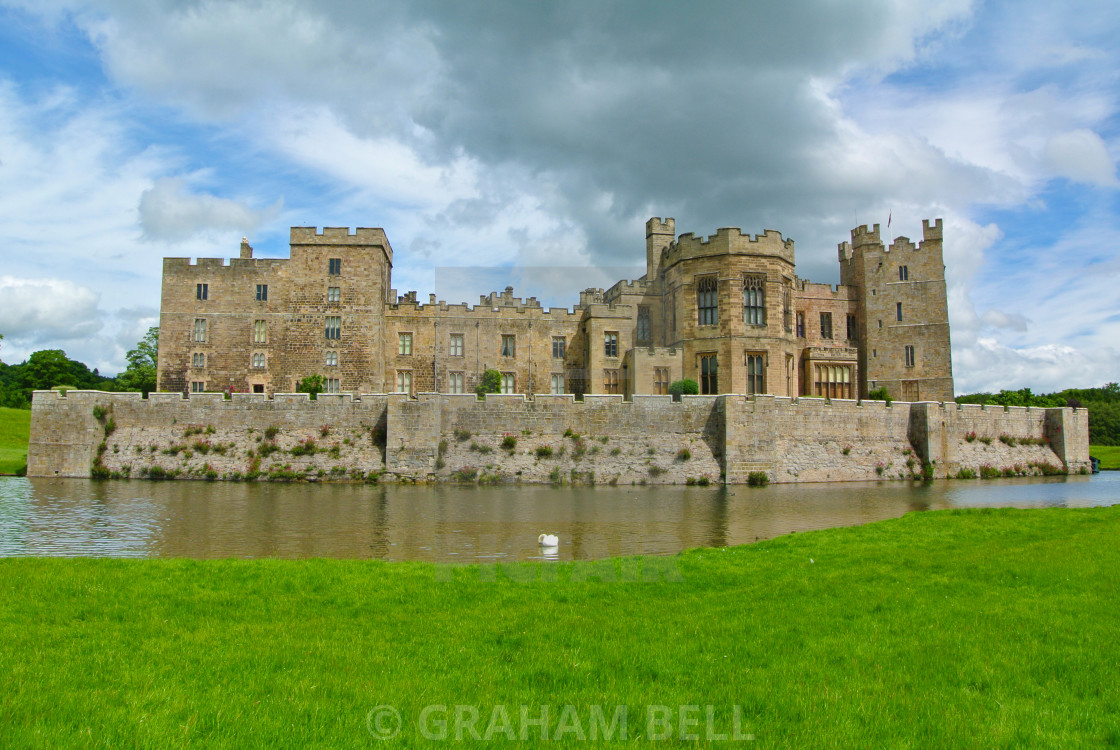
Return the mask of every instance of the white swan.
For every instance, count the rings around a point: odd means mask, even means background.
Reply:
[[[558,546],[559,541],[557,536],[553,534],[539,534],[538,541],[539,545],[543,547],[554,547]]]

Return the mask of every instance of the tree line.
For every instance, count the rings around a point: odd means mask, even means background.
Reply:
[[[32,391],[63,387],[109,391],[139,391],[145,393],[155,389],[158,342],[158,327],[151,327],[135,348],[126,353],[128,365],[124,372],[112,377],[101,375],[96,368],[91,370],[87,365],[69,358],[62,349],[41,350],[32,354],[22,363],[9,365],[0,361],[0,407],[29,408]]]
[[[997,393],[977,393],[956,397],[957,403],[987,404],[1006,406],[1061,407],[1087,408],[1089,413],[1089,423],[1090,443],[1094,445],[1120,445],[1120,385],[1112,381],[1101,388],[1069,389],[1047,394],[1033,394],[1029,388],[1014,390],[1002,390]]]

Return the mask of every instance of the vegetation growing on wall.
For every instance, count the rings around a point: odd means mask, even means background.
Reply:
[[[955,399],[959,403],[1041,407],[1063,407],[1086,408],[1089,412],[1089,440],[1092,445],[1120,446],[1120,384],[1112,382],[1100,388],[1080,389],[1071,389],[1045,394],[1035,394],[1028,388],[1013,390],[1002,390],[997,393],[978,393],[959,396]]]

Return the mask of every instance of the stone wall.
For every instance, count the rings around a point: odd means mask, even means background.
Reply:
[[[312,403],[305,394],[236,394],[228,401],[219,394],[151,394],[147,400],[133,394],[39,391],[33,399],[28,476],[91,476],[91,469],[112,476],[167,475],[196,478],[363,479],[619,483],[745,482],[752,472],[765,472],[772,482],[902,479],[919,475],[927,463],[936,478],[965,472],[1010,475],[1082,470],[1088,466],[1088,423],[1086,410],[1010,408],[947,404],[833,400],[742,395],[669,397],[588,395],[581,402],[568,395],[490,395],[480,401],[472,395],[421,394],[412,400],[403,394],[322,395]]]

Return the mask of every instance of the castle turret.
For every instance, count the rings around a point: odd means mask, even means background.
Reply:
[[[838,248],[842,283],[858,289],[859,310],[857,323],[860,355],[860,395],[884,387],[893,398],[905,401],[933,400],[937,401],[952,400],[954,396],[942,242],[942,219],[937,219],[932,226],[928,220],[923,222],[923,239],[917,247],[907,237],[898,237],[886,248],[880,238],[878,223],[870,229],[865,225],[852,229],[851,243],[841,243]]]
[[[663,250],[669,246],[675,238],[675,218],[667,218],[663,220],[659,217],[653,217],[646,222],[646,242],[647,264],[646,278],[651,281],[655,281],[660,271],[660,263]]]

